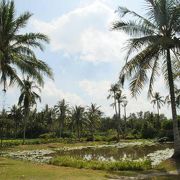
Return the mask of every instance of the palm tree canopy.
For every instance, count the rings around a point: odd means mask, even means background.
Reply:
[[[63,100],[58,102],[57,105],[56,104],[54,108],[59,117],[64,118],[65,118],[66,115],[69,111],[69,105],[65,102],[64,98]]]
[[[148,80],[148,73],[150,73],[150,78],[148,95],[152,95],[153,85],[156,78],[158,74],[160,67],[164,67],[163,69],[165,80],[167,80],[166,76],[167,72],[166,60],[164,59],[165,55],[165,50],[170,49],[175,55],[180,49],[180,41],[179,37],[180,33],[180,5],[179,1],[175,0],[145,0],[147,5],[146,12],[147,10],[146,17],[141,16],[135,12],[123,7],[119,7],[118,11],[121,17],[122,18],[127,16],[127,15],[134,18],[134,20],[131,18],[114,22],[112,29],[122,31],[128,34],[134,38],[129,39],[127,43],[127,47],[128,51],[126,59],[126,63],[122,70],[120,74],[120,79],[123,85],[125,79],[130,79],[130,89],[133,97],[139,94],[144,85]]]
[[[34,81],[30,81],[28,77],[27,79],[22,81],[21,92],[19,99],[18,105],[23,105],[24,109],[28,109],[35,104],[36,104],[36,100],[37,98],[40,102],[41,100],[41,99],[39,95],[38,95],[36,91],[40,91],[40,88],[36,85]]]
[[[161,107],[165,102],[162,95],[161,97],[159,93],[160,92],[155,92],[153,96],[153,98],[151,102],[153,105],[154,107],[156,104],[159,110]]]
[[[3,84],[4,91],[5,89],[6,91],[8,80],[10,84],[16,82],[21,85],[22,83],[17,73],[17,71],[30,76],[37,80],[41,84],[43,84],[43,80],[42,75],[46,75],[52,78],[52,72],[46,63],[38,59],[33,51],[34,48],[38,48],[43,51],[42,41],[48,43],[49,41],[48,37],[43,34],[39,33],[28,33],[22,34],[20,33],[21,29],[27,25],[28,21],[32,15],[28,12],[26,12],[17,17],[15,16],[15,12],[14,1],[1,0],[0,4],[0,79]]]

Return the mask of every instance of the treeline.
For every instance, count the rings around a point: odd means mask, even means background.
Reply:
[[[53,107],[45,106],[44,109],[38,112],[36,108],[31,110],[29,114],[29,117],[26,123],[26,138],[45,138],[49,139],[54,138],[73,138],[78,140],[97,141],[115,141],[119,140],[119,136],[118,131],[119,123],[122,130],[120,133],[120,139],[125,138],[125,139],[144,138],[158,138],[167,137],[168,140],[173,140],[173,127],[172,120],[168,119],[162,114],[158,115],[148,111],[144,112],[133,113],[126,117],[123,114],[120,122],[115,115],[112,117],[104,117],[103,112],[101,112],[100,107],[95,104],[91,104],[90,106],[86,107],[79,106],[71,107],[65,100],[61,100]],[[21,107],[15,105],[11,107],[10,111],[3,110],[0,115],[0,133],[1,139],[18,139],[23,138],[24,128],[24,109]],[[180,116],[178,116],[178,120],[180,123]]]

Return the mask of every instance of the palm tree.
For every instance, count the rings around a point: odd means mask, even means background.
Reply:
[[[125,124],[124,131],[126,135],[127,126],[127,122],[126,109],[128,102],[127,100],[124,100],[122,106],[124,109],[124,122]]]
[[[66,103],[64,99],[63,100],[58,102],[56,106],[55,104],[55,112],[57,113],[59,122],[59,137],[61,138],[63,133],[64,125],[67,115],[69,111],[68,107],[69,109],[69,107],[67,103]]]
[[[90,104],[92,105],[87,108],[87,112],[86,115],[87,113],[88,126],[91,133],[92,140],[94,141],[94,133],[95,131],[99,126],[102,113],[99,109],[100,107],[95,104]]]
[[[117,118],[118,114],[117,106],[116,97],[115,99],[116,93],[119,91],[120,87],[119,89],[119,85],[117,82],[116,84],[112,84],[110,90],[109,88],[109,93],[110,93],[107,98],[110,99],[108,98],[113,98],[114,102],[113,105],[115,109],[115,115]]]
[[[152,91],[154,82],[158,74],[158,70],[162,67],[169,88],[169,92],[171,100],[171,105],[173,121],[174,143],[174,149],[175,149],[173,157],[180,156],[180,136],[178,128],[177,113],[175,100],[174,85],[172,63],[172,53],[179,53],[180,47],[180,40],[178,36],[180,32],[180,10],[179,1],[175,0],[144,0],[147,4],[146,12],[146,18],[140,15],[123,7],[119,7],[118,12],[122,18],[127,15],[132,16],[135,20],[131,18],[124,20],[117,21],[113,23],[113,30],[120,30],[127,33],[134,38],[128,40],[128,53],[125,66],[121,69],[120,77],[121,83],[124,83],[124,79],[131,78],[130,88],[133,96],[136,96],[141,90],[148,79],[148,73],[151,69],[151,74],[149,86],[149,95],[152,95]]]
[[[120,137],[120,131],[122,131],[121,124],[121,106],[124,101],[126,101],[126,96],[122,94],[122,90],[118,89],[120,90],[115,94],[115,98],[117,102],[118,106],[118,121],[119,119],[118,126],[118,141]]]
[[[24,111],[24,115],[23,132],[23,144],[24,144],[26,136],[26,128],[27,122],[29,118],[29,115],[31,107],[36,104],[36,100],[37,98],[40,102],[41,100],[40,96],[36,93],[37,90],[40,91],[40,89],[35,83],[35,82],[30,80],[28,76],[27,79],[22,81],[21,92],[19,99],[18,105],[22,107]]]
[[[29,75],[38,81],[38,83],[43,84],[43,79],[42,75],[45,74],[52,78],[52,72],[46,63],[41,60],[37,59],[35,53],[33,52],[34,48],[38,48],[43,51],[42,41],[43,42],[49,43],[48,37],[43,34],[39,33],[30,33],[20,34],[21,30],[26,26],[28,21],[32,15],[28,12],[26,12],[16,18],[15,13],[14,1],[1,0],[0,5],[0,82],[3,83],[3,91],[6,92],[8,86],[15,82],[21,85],[23,84],[17,72],[24,74]]]
[[[85,115],[84,111],[85,113],[85,108],[80,106],[75,106],[72,110],[71,114],[72,116],[72,122],[73,126],[76,130],[77,132],[77,136],[80,142],[81,134],[85,120]]]
[[[22,118],[22,108],[15,105],[14,104],[11,108],[10,113],[11,114],[9,114],[11,118],[12,118],[14,123],[15,123],[15,133],[14,131],[15,138],[17,138],[18,130],[18,126],[20,125]]]
[[[158,117],[157,122],[157,128],[161,127],[160,126],[160,124],[159,119],[160,115],[159,111],[161,107],[162,106],[166,103],[165,102],[162,95],[161,97],[159,92],[155,92],[153,96],[152,95],[153,98],[151,102],[153,105],[153,107],[156,105]]]

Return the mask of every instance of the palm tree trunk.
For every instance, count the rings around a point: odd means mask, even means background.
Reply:
[[[160,117],[159,108],[157,104],[157,116],[158,114],[157,121],[157,129],[161,128],[160,127]]]
[[[173,121],[173,126],[174,142],[174,152],[173,157],[180,157],[180,136],[178,128],[177,114],[176,109],[175,96],[174,89],[174,85],[173,74],[172,70],[171,61],[170,51],[171,50],[167,49],[167,63],[168,77],[169,87],[171,102],[172,115]]]
[[[29,109],[25,110],[25,115],[24,122],[23,135],[23,144],[25,144],[26,135],[26,131],[27,121],[29,117],[29,110],[27,110]]]
[[[125,127],[125,131],[124,129],[126,135],[127,124],[126,119],[126,106],[124,106],[124,117]]]

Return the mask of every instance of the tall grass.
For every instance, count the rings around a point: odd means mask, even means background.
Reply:
[[[151,168],[151,163],[149,160],[135,161],[118,161],[114,162],[100,161],[91,160],[89,161],[68,156],[59,156],[61,157],[56,157],[51,160],[50,163],[51,164],[59,166],[64,166],[68,167],[81,168],[91,169],[98,170],[109,170],[113,171],[124,170],[146,170]]]

